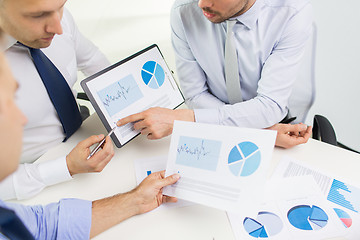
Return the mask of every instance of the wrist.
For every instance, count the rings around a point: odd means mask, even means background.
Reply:
[[[129,207],[134,215],[138,215],[142,213],[142,207],[141,207],[143,202],[142,197],[141,199],[140,195],[137,190],[139,188],[136,188],[131,191],[127,193],[128,196],[131,201],[131,206],[129,206]]]
[[[178,109],[174,111],[177,111],[179,117],[177,117],[177,119],[185,121],[194,122],[195,122],[195,115],[193,110],[191,109]]]

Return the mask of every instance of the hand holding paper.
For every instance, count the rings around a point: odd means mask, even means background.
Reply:
[[[276,135],[275,131],[222,126],[187,122],[175,121],[169,152],[166,174],[180,173],[182,177],[177,183],[164,189],[165,194],[190,201],[221,209],[228,210],[251,212],[257,211],[247,206],[254,206],[254,202],[260,203],[262,198],[264,185],[267,177],[267,170],[270,162]]]

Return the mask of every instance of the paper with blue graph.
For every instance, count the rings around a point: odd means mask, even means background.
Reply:
[[[140,112],[152,107],[161,107],[173,109],[182,104],[184,100],[182,95],[170,70],[156,45],[153,45],[146,49],[129,57],[90,77],[82,81],[81,84],[100,118],[108,130],[113,128],[118,120],[129,115]],[[129,123],[116,129],[112,136],[113,140],[117,147],[120,147],[140,133],[134,130],[133,123]]]
[[[291,157],[285,156],[279,163],[273,175],[273,178],[278,179],[295,177],[300,176],[312,176],[318,186],[320,191],[326,199],[328,203],[334,210],[338,216],[345,230],[346,238],[352,240],[359,239],[360,233],[360,187],[348,183],[351,181],[336,177],[312,167]]]
[[[170,175],[174,173],[180,173],[181,179],[175,184],[164,189],[165,194],[201,204],[221,209],[228,210],[252,212],[257,210],[247,207],[255,205],[250,203],[261,202],[262,198],[264,185],[268,174],[267,170],[272,157],[272,153],[277,132],[268,130],[250,129],[197,123],[187,122],[175,121],[169,152],[166,170],[166,175]]]
[[[149,175],[152,173],[160,171],[165,170],[167,161],[167,157],[166,155],[164,156],[160,156],[148,158],[135,159],[134,162],[135,171],[136,179],[138,185]],[[175,203],[164,203],[155,210],[156,211],[160,209],[166,209],[170,208],[183,207],[193,205],[193,203],[178,199],[179,200]]]
[[[227,212],[234,234],[237,240],[249,239],[290,240],[311,240],[326,239],[344,236],[346,231],[333,208],[329,206],[326,200],[322,195],[312,176],[303,176],[285,179],[276,179],[268,180],[266,185],[264,202],[257,213],[253,215],[248,215],[241,212],[237,213]]]

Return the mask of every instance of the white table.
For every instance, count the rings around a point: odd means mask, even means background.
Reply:
[[[99,235],[96,239],[122,239],[131,240],[162,239],[183,240],[187,239],[206,240],[220,239],[235,240],[225,212],[223,211],[199,205],[194,205],[182,208],[162,209],[131,218]],[[134,159],[167,155],[170,137],[159,140],[147,140],[144,136],[139,136],[120,149],[115,148],[115,156],[101,173],[80,174],[75,176],[74,180],[49,187],[32,199],[18,202],[28,205],[37,204],[45,204],[56,201],[62,198],[77,198],[93,200],[128,191],[136,186],[135,172],[133,163]],[[324,171],[339,176],[345,176],[355,185],[360,185],[360,176],[357,172],[360,168],[360,155],[326,144],[310,139],[308,143],[287,150],[275,148],[269,174],[273,171],[280,159],[285,155],[298,159]],[[59,145],[42,156],[38,161],[45,161],[68,153],[80,141],[94,134],[106,133],[105,129],[95,113],[86,120],[78,131],[65,143]]]

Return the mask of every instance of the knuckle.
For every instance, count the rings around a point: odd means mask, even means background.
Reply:
[[[147,118],[150,114],[151,108],[146,110],[143,112],[144,117]]]
[[[134,122],[133,127],[136,131],[138,129],[138,125],[140,124],[136,123],[135,123]]]
[[[151,125],[147,127],[147,129],[150,133],[155,134],[156,134],[157,131],[156,130],[154,126],[152,125]]]
[[[153,125],[153,120],[147,118],[147,119],[144,120],[144,124],[147,126],[149,126]]]

